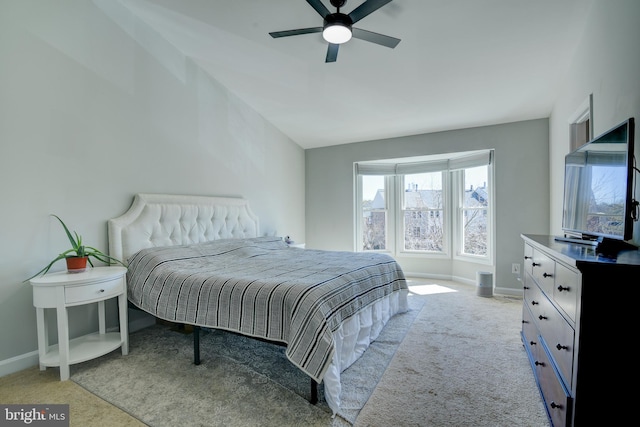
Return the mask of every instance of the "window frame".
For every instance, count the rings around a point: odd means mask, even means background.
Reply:
[[[450,194],[447,190],[449,185],[449,174],[445,170],[441,171],[442,189],[444,200],[442,209],[429,209],[430,212],[442,211],[442,219],[444,232],[441,251],[425,250],[415,250],[405,249],[405,240],[404,242],[405,231],[404,216],[407,211],[415,211],[406,209],[404,196],[406,186],[405,177],[412,174],[399,174],[394,176],[396,185],[395,188],[399,199],[399,203],[395,205],[398,213],[398,221],[396,221],[396,229],[395,238],[398,245],[395,249],[394,254],[413,255],[428,255],[440,257],[444,255],[448,257],[451,252],[451,239],[446,231],[451,219],[447,213],[450,206],[451,200]]]
[[[395,230],[395,215],[390,208],[392,202],[389,197],[395,199],[394,195],[390,194],[389,188],[393,185],[393,176],[384,176],[385,204],[385,210],[386,214],[385,219],[386,222],[385,227],[385,249],[375,250],[368,250],[372,252],[395,253],[395,231],[392,233],[389,232],[390,227]],[[355,223],[354,247],[356,252],[365,252],[362,248],[363,242],[363,229],[362,224],[363,202],[362,198],[363,192],[363,175],[356,174],[355,177],[355,210],[356,214]]]
[[[570,135],[569,142],[569,152],[572,152],[582,145],[587,142],[594,136],[593,131],[593,94],[589,94],[574,113],[568,118]]]
[[[452,210],[453,216],[452,232],[455,243],[454,245],[455,249],[453,259],[491,265],[493,264],[495,250],[494,245],[495,224],[494,221],[495,197],[495,191],[493,183],[494,170],[493,162],[488,166],[487,175],[487,187],[490,195],[489,199],[493,202],[487,205],[487,255],[477,255],[465,253],[464,248],[463,211],[470,209],[464,207],[464,200],[465,184],[464,169],[457,170],[452,173],[453,187],[454,187],[458,197],[455,208]]]

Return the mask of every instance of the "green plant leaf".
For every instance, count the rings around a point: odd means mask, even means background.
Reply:
[[[41,274],[43,275],[47,273],[53,265],[54,264],[58,261],[63,259],[67,257],[64,253],[59,255],[45,267],[35,274],[27,279],[23,281],[26,282],[35,277]]]
[[[50,214],[53,216],[58,219],[58,220],[61,224],[62,225],[71,244],[75,251],[76,250],[77,250],[80,245],[80,238],[76,232],[74,232],[76,235],[78,241],[76,241],[69,230],[66,225],[57,215],[53,214]]]
[[[93,247],[88,246],[84,247],[90,251],[86,253],[88,256],[92,256],[102,262],[108,264],[116,263],[126,267],[126,265],[121,261],[115,258],[105,254],[97,249]]]
[[[69,249],[61,253],[51,262],[37,273],[25,280],[24,283],[41,274],[45,275],[57,261],[73,256],[82,257],[89,257],[88,260],[89,264],[93,267],[94,265],[90,258],[91,257],[108,265],[119,264],[125,267],[127,266],[121,261],[115,258],[105,254],[93,247],[82,245],[82,237],[76,232],[71,233],[64,222],[56,215],[50,214],[58,220],[64,229],[73,249]]]

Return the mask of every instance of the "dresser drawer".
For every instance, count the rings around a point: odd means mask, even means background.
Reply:
[[[527,278],[524,293],[523,326],[523,332],[529,341],[537,341],[525,329],[525,321],[529,321],[535,325],[537,332],[542,338],[549,351],[567,387],[571,388],[573,364],[574,337],[575,332],[572,326],[563,316],[536,284],[529,284],[532,280]],[[531,314],[525,313],[527,308]],[[529,314],[530,318],[524,317]],[[543,343],[538,343],[539,347]]]
[[[554,324],[550,331],[543,333],[543,338],[546,346],[549,352],[555,361],[557,367],[567,387],[571,390],[572,386],[574,349],[574,329],[565,321],[558,316],[558,322]]]
[[[552,357],[567,387],[571,389],[573,362],[574,338],[574,329],[554,307],[549,303],[549,308],[540,311],[541,315],[538,319],[538,326],[544,343]]]
[[[528,286],[524,293],[524,303],[531,311],[533,320],[540,330],[540,322],[548,317],[548,313],[553,309],[552,305],[537,285],[534,283]]]
[[[94,300],[103,300],[111,296],[116,296],[125,291],[125,280],[123,277],[113,279],[101,282],[86,285],[72,286],[65,286],[65,304],[69,305],[85,303]]]
[[[576,311],[579,295],[581,277],[580,273],[570,269],[559,263],[557,263],[555,281],[553,292],[553,299],[564,312],[571,321],[575,323],[576,317]]]
[[[525,272],[523,276],[523,297],[525,305],[528,305],[533,297],[539,293],[538,287],[537,286],[531,275],[531,273]]]
[[[540,251],[534,250],[533,253],[533,257],[532,270],[534,279],[547,295],[552,295],[553,292],[556,262]]]
[[[546,408],[554,427],[566,427],[570,418],[570,414],[569,409],[572,404],[571,396],[557,376],[549,359],[547,354],[543,351],[536,352],[536,372]]]
[[[574,330],[572,327],[537,286],[533,285],[525,294],[524,304],[531,311],[531,320],[536,326],[543,340],[549,348],[553,347],[552,353],[555,361],[566,383],[570,387],[573,362]],[[526,320],[524,310],[523,311],[523,321]]]
[[[523,261],[524,267],[523,272],[531,274],[533,274],[532,266],[533,262],[533,254],[534,250],[532,246],[525,244],[524,247],[524,263]]]
[[[539,333],[536,325],[533,320],[531,312],[527,305],[523,303],[522,328],[522,335],[523,343],[526,348],[528,353],[535,354],[536,350],[539,345],[538,340],[539,340],[538,335]]]

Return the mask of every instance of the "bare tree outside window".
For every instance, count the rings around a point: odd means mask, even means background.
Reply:
[[[444,200],[442,172],[429,172],[431,173],[410,174],[404,175],[404,207],[403,211],[404,225],[404,240],[403,249],[409,251],[429,251],[442,252],[444,248]]]
[[[362,250],[387,250],[386,240],[387,234],[387,218],[385,194],[385,183],[384,176],[362,176],[363,195],[362,206],[363,213],[362,222]]]
[[[463,235],[462,253],[470,255],[487,255],[487,229],[489,197],[489,192],[487,188],[488,170],[487,166],[480,166],[464,170],[464,192],[463,201],[461,209],[462,237]]]

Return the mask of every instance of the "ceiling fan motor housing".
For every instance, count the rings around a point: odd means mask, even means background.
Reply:
[[[327,15],[324,19],[324,24],[323,28],[325,29],[330,26],[339,25],[343,26],[347,28],[351,31],[352,29],[353,21],[348,15],[340,13],[332,13],[334,14]]]

